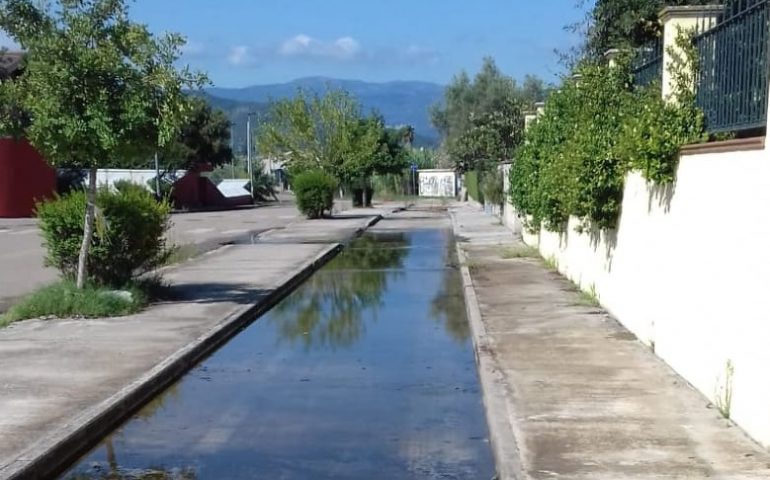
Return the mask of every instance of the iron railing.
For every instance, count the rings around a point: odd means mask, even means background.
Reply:
[[[637,50],[631,65],[631,71],[634,80],[634,84],[638,86],[646,86],[654,82],[661,80],[663,71],[663,43],[662,38],[657,38]]]
[[[769,53],[768,44],[770,24],[770,0],[732,0],[726,2],[725,9],[711,28],[704,28],[694,38],[699,64],[696,80],[696,102],[705,113],[708,131],[712,133],[735,132],[757,129],[767,125],[767,117]]]

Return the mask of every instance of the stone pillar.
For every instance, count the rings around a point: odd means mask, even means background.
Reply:
[[[610,68],[614,68],[617,64],[617,59],[622,50],[615,48],[607,50],[604,54],[605,60],[606,60]]]
[[[717,17],[725,8],[721,5],[700,5],[696,6],[673,6],[667,7],[660,11],[659,18],[663,28],[663,63],[662,86],[662,95],[664,99],[670,99],[675,87],[673,79],[669,70],[673,62],[672,50],[675,54],[679,50],[676,44],[677,35],[681,31],[685,32],[703,27],[709,28],[715,24]]]

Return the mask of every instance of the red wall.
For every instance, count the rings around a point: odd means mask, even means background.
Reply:
[[[37,201],[52,197],[56,189],[56,171],[47,165],[39,153],[25,140],[17,140],[5,138],[0,140],[0,217],[28,217],[34,215],[34,206]]]
[[[216,187],[208,178],[200,176],[199,172],[191,171],[174,184],[174,190],[175,208],[182,208],[221,207],[227,205],[227,200]]]

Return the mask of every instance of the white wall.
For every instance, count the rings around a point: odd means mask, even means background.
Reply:
[[[149,190],[150,188],[148,182],[156,177],[156,171],[153,169],[99,169],[97,172],[97,184],[100,186],[113,186],[117,181],[126,180],[139,185],[143,186]],[[171,172],[168,174],[180,178],[186,173],[183,171]]]
[[[437,169],[418,170],[419,192],[419,196],[432,197],[454,197],[457,193],[457,182],[455,170]]]
[[[627,176],[621,217],[617,232],[575,232],[578,221],[573,218],[564,234],[543,231],[538,235],[524,234],[525,242],[539,247],[543,257],[555,257],[560,271],[586,290],[595,289],[602,304],[643,342],[654,347],[656,353],[714,402],[724,395],[727,362],[734,366],[731,417],[764,447],[770,447],[770,150],[749,151],[682,156],[675,185],[668,189],[650,187],[637,172]]]

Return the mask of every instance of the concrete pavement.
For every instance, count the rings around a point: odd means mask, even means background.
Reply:
[[[467,305],[476,347],[492,443],[501,479],[586,479],[599,480],[672,478],[770,479],[770,455],[728,420],[723,419],[713,406],[604,311],[583,301],[573,285],[560,275],[547,269],[539,258],[503,258],[502,248],[521,244],[498,220],[466,205],[453,207],[452,211],[463,269]]]
[[[179,245],[193,245],[199,251],[207,251],[217,247],[223,243],[275,228],[279,228],[300,218],[292,201],[285,201],[280,203],[257,207],[223,211],[180,213],[172,215],[172,226],[167,237],[171,243]],[[54,269],[43,267],[45,253],[35,219],[0,219],[0,313],[6,310],[13,300],[57,279],[58,275]]]
[[[274,303],[337,251],[339,242],[344,242],[373,222],[377,217],[352,215],[348,217],[315,221],[300,220],[284,225],[284,239],[272,238],[270,242],[227,246],[167,271],[164,277],[171,286],[171,298],[138,314],[120,318],[88,320],[35,320],[20,322],[0,331],[0,459],[0,478],[46,478],[102,436],[135,409],[181,375],[201,358]],[[307,233],[314,233],[309,240],[302,236]]]

